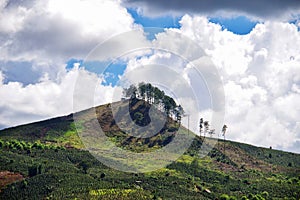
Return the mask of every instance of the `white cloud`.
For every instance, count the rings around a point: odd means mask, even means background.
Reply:
[[[59,83],[49,80],[46,75],[42,78],[40,83],[24,86],[18,82],[9,82],[9,83],[0,85],[0,94],[1,98],[0,105],[1,112],[0,119],[2,126],[12,126],[33,121],[50,118],[51,117],[64,115],[73,112],[73,91],[79,72],[80,75],[94,84],[102,80],[96,75],[75,67],[72,71],[65,72]],[[93,95],[96,95],[95,105],[99,105],[110,102],[112,98],[111,95],[116,89],[109,86],[99,86]],[[81,84],[79,90],[87,92],[89,85]],[[92,104],[86,105],[88,108],[94,106],[94,102],[90,103]]]
[[[90,51],[97,45],[107,39],[115,35],[131,30],[136,27],[132,18],[125,8],[121,7],[119,1],[101,0],[102,1],[94,0],[89,1],[71,0],[64,1],[54,0],[43,0],[39,1],[32,1],[29,3],[6,1],[2,4],[0,13],[0,56],[2,61],[27,61],[31,62],[41,70],[51,71],[56,73],[62,69],[61,65],[71,58],[85,58]]]
[[[300,113],[298,88],[300,81],[299,82],[300,61],[298,57],[300,49],[300,35],[296,26],[292,24],[272,21],[257,25],[250,34],[242,36],[236,35],[225,30],[223,32],[217,25],[209,23],[205,17],[191,17],[187,16],[182,18],[182,33],[190,36],[198,42],[212,58],[220,72],[223,79],[226,98],[226,117],[225,122],[229,125],[228,138],[250,143],[257,145],[279,147],[287,150],[300,138],[300,134],[294,131]],[[296,151],[300,152],[300,148]]]
[[[300,119],[300,106],[298,105],[297,105],[300,101],[300,93],[294,93],[292,92],[287,95],[278,97],[273,103],[273,107],[276,114],[280,120],[283,120],[287,122],[295,122],[295,119]]]
[[[73,112],[73,91],[77,73],[76,69],[69,71],[65,71],[65,63],[71,58],[84,59],[93,48],[100,43],[118,34],[137,28],[131,15],[127,13],[126,9],[120,5],[120,1],[116,0],[91,0],[87,1],[75,0],[60,1],[58,0],[47,0],[21,1],[5,0],[0,2],[0,72],[0,90],[1,98],[0,102],[1,120],[0,128],[38,120]],[[109,94],[113,91],[111,86],[100,86],[98,93],[103,98],[97,99],[96,103],[104,103],[109,101]],[[37,76],[34,81],[23,83],[24,78],[13,77],[16,79],[11,81],[9,76],[5,76],[6,73],[16,76]],[[9,66],[16,66],[26,63],[26,68],[16,67],[12,68]],[[99,77],[95,76],[89,77],[94,81],[100,81]],[[142,30],[139,34],[143,36]]]
[[[29,13],[29,11],[27,8],[23,7],[17,7],[12,9],[10,8],[6,8],[8,4],[10,1],[8,0],[4,0],[0,2],[0,19],[3,19],[1,20],[0,21],[0,33],[7,33],[16,32],[21,29],[24,21]]]
[[[0,86],[3,84],[4,78],[2,71],[0,71]]]

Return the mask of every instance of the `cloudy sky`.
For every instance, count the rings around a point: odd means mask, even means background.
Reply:
[[[181,76],[197,94],[204,104],[197,112],[197,116],[207,116],[214,109],[206,95],[213,92],[211,88],[205,88],[206,77],[196,76],[189,62],[199,63],[199,56],[208,56],[214,66],[209,71],[217,70],[224,89],[225,99],[220,99],[224,104],[225,113],[224,122],[229,126],[227,138],[233,140],[300,153],[300,4],[298,0],[274,1],[260,0],[238,2],[231,0],[195,1],[191,0],[183,1],[175,0],[171,3],[157,0],[63,0],[0,0],[0,129],[57,116],[73,113],[74,91],[78,74],[86,77],[93,83],[97,83],[95,100],[97,104],[107,103],[120,94],[119,82],[139,76],[142,81],[154,74],[165,81],[163,85],[167,89],[167,81],[174,82],[174,76],[157,75],[157,65],[166,66]],[[156,65],[149,73],[137,70],[137,66]],[[153,51],[145,47],[157,47],[165,49],[164,51]],[[169,48],[178,50],[176,55],[165,50]],[[80,84],[80,90],[86,90],[87,85]],[[168,91],[171,95],[183,88],[179,86],[177,91]],[[189,43],[196,43],[200,48],[195,48]],[[184,96],[180,99],[184,102],[190,102]],[[147,27],[157,27],[161,29],[147,29]],[[129,31],[134,31],[129,35],[123,34]],[[182,80],[178,76],[175,80]]]

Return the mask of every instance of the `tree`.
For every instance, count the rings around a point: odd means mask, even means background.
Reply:
[[[176,105],[176,103],[173,98],[172,98],[168,96],[164,96],[163,101],[164,109],[166,113],[166,114],[170,116],[172,110],[172,114],[173,113],[173,109],[175,109]]]
[[[225,140],[225,136],[227,129],[228,128],[226,124],[224,124],[222,130],[222,135],[224,138],[224,142]]]
[[[224,138],[224,155],[225,153],[225,137],[227,129],[228,128],[226,124],[224,124],[222,130],[222,134]]]
[[[175,103],[174,99],[169,96],[165,95],[164,91],[162,91],[158,88],[153,86],[149,83],[146,83],[142,82],[140,83],[139,83],[137,88],[135,85],[130,85],[130,87],[123,90],[123,96],[126,98],[137,98],[141,100],[147,101],[150,105],[151,104],[155,105],[157,109],[162,110],[170,117],[177,120],[179,123],[181,120],[181,118],[183,114],[183,109],[179,104],[177,107],[176,101]]]
[[[204,121],[203,126],[204,124],[204,136],[205,138],[206,132],[207,134],[209,130],[209,126],[210,126],[208,121]]]
[[[177,111],[176,115],[176,119],[179,124],[181,124],[181,120],[183,115],[184,115],[184,111],[181,105],[180,105],[176,107],[176,113]]]
[[[162,91],[156,87],[154,89],[154,104],[158,105],[159,104],[163,101],[161,101],[165,95],[163,91]]]
[[[136,98],[137,96],[137,90],[136,86],[132,85],[129,85],[131,86],[127,89],[125,89],[123,90],[123,94],[125,97],[132,98]]]
[[[152,102],[153,93],[152,92],[153,87],[152,86],[150,83],[148,83],[144,86],[146,86],[146,94],[147,102],[150,103]]]
[[[79,165],[82,169],[85,174],[87,174],[87,171],[89,167],[89,163],[88,163],[85,161],[81,161],[79,164]]]
[[[199,124],[199,130],[200,136],[201,136],[203,129],[203,118],[201,118]]]
[[[140,82],[142,83],[139,83],[138,88],[139,95],[142,100],[145,100],[146,96],[146,86],[144,82]]]

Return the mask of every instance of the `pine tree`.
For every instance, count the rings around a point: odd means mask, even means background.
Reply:
[[[203,118],[201,118],[199,124],[199,128],[200,138],[203,130]]]

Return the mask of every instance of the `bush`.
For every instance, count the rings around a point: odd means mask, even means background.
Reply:
[[[40,165],[36,166],[38,165],[35,165],[28,167],[28,175],[31,177],[35,176],[42,173],[42,166]]]
[[[105,173],[101,173],[100,177],[102,180],[105,176]]]
[[[269,195],[270,194],[266,191],[265,191],[263,192],[262,192],[261,196],[266,199]]]
[[[257,199],[261,200],[265,200],[265,198],[264,198],[259,194],[256,195]]]
[[[229,200],[230,198],[227,194],[223,194],[220,196],[220,200]]]
[[[269,158],[272,158],[272,154],[270,152],[269,154]]]
[[[37,166],[30,166],[28,169],[28,174],[31,178],[32,177],[38,174],[38,171]]]

